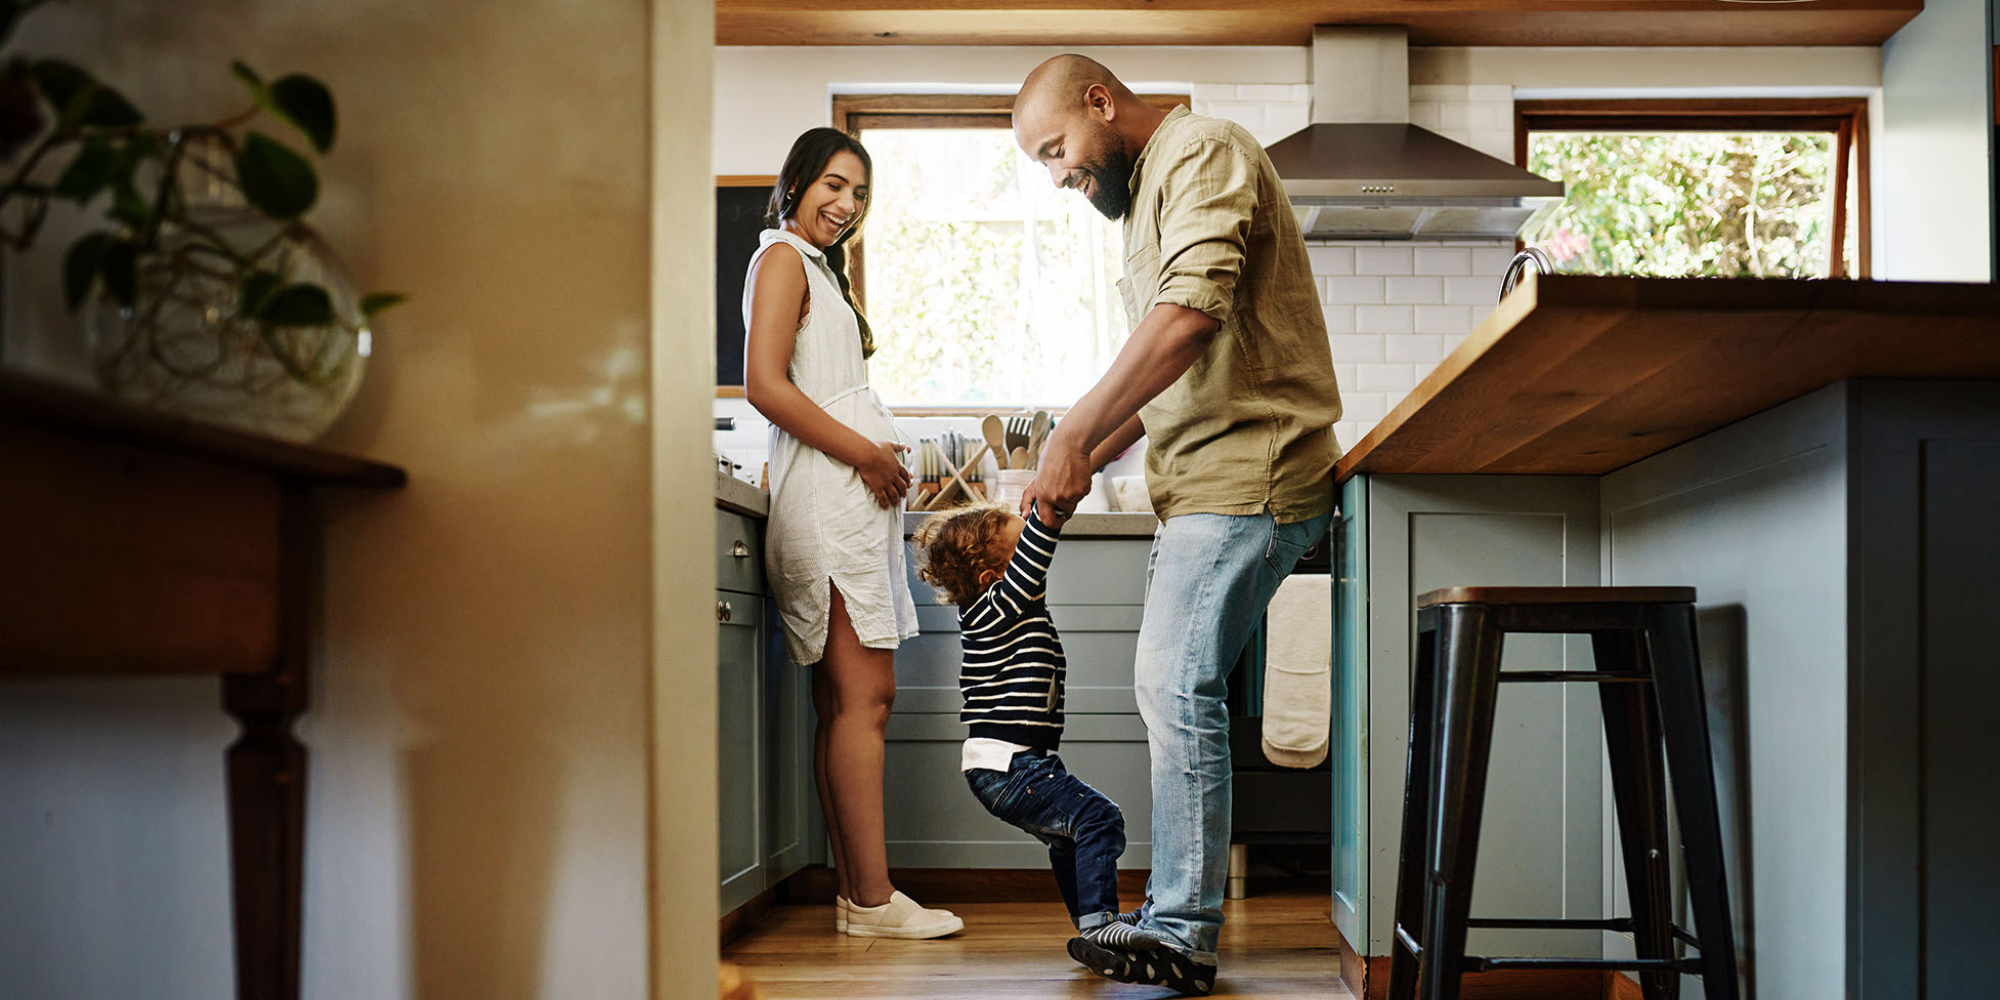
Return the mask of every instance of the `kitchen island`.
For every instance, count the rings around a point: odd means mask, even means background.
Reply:
[[[1555,277],[1527,282],[1339,463],[1342,510],[1335,526],[1336,618],[1333,917],[1347,943],[1342,972],[1358,995],[1377,996],[1385,985],[1403,781],[1415,594],[1450,585],[1695,585],[1742,973],[1757,997],[1905,997],[1921,979],[1932,996],[1978,995],[1973,958],[1996,927],[1994,860],[1978,838],[2000,820],[1976,735],[1999,697],[1991,651],[1975,643],[1979,601],[2000,579],[2000,312],[2000,289],[1979,285]],[[1545,685],[1507,688],[1500,699],[1474,915],[1584,918],[1627,912],[1606,806],[1595,692]],[[1630,955],[1620,934],[1474,931],[1469,948],[1483,954]],[[1586,637],[1524,636],[1509,639],[1505,665],[1590,669]],[[1544,996],[1597,996],[1589,973],[1548,973],[1538,985]]]

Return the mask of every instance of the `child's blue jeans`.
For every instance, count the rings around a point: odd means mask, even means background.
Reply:
[[[1077,929],[1086,931],[1111,921],[1119,913],[1117,863],[1126,845],[1122,812],[1116,803],[1068,772],[1054,752],[1026,751],[1014,754],[1007,774],[982,768],[964,772],[972,792],[992,815],[1033,835],[1048,847],[1051,865],[1066,906]]]

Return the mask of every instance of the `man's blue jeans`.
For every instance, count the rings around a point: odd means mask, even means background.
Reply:
[[[1016,752],[1007,773],[978,768],[964,773],[974,795],[992,815],[1031,834],[1048,846],[1051,867],[1073,922],[1082,931],[1110,922],[1119,913],[1117,863],[1126,845],[1122,810],[1106,796],[1069,773],[1056,753]]]
[[[1149,735],[1153,803],[1152,868],[1140,928],[1178,950],[1213,963],[1222,917],[1231,828],[1231,763],[1226,705],[1227,678],[1278,587],[1306,550],[1326,533],[1331,514],[1292,524],[1277,524],[1271,515],[1184,514],[1169,518],[1159,527],[1152,550],[1145,610],[1137,647],[1135,682],[1138,706]]]

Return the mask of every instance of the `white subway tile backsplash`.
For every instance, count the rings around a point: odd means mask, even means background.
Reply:
[[[1275,102],[1266,105],[1264,130],[1275,135],[1276,139],[1281,139],[1306,127],[1310,120],[1309,106],[1303,103],[1285,102],[1279,103]],[[1270,141],[1264,141],[1264,145],[1270,145]]]
[[[1337,385],[1344,390],[1353,386],[1356,378],[1356,365],[1352,363],[1337,363],[1333,365]]]
[[[1407,363],[1387,363],[1383,364],[1358,364],[1356,387],[1362,392],[1375,392],[1394,393],[1399,397],[1415,385],[1412,365]]]
[[[1384,278],[1371,276],[1343,277],[1327,277],[1327,301],[1332,304],[1351,305],[1378,305],[1385,302]]]
[[[1347,247],[1314,246],[1307,248],[1313,272],[1318,275],[1350,275],[1354,273],[1354,250]]]
[[[1467,250],[1444,247],[1416,247],[1414,251],[1414,274],[1438,277],[1470,274],[1470,254]]]
[[[1235,87],[1237,101],[1277,102],[1287,102],[1295,99],[1292,84],[1240,84]]]
[[[1498,296],[1500,275],[1496,272],[1493,276],[1453,277],[1444,279],[1444,303],[1462,305],[1491,304]]]
[[[1434,101],[1417,101],[1413,100],[1410,105],[1409,111],[1411,123],[1424,128],[1435,130],[1439,127],[1440,109],[1440,102]]]
[[[1515,149],[1515,137],[1511,131],[1498,129],[1474,128],[1465,144],[1481,152],[1510,163],[1514,161]]]
[[[1415,307],[1414,328],[1418,334],[1448,334],[1463,333],[1471,328],[1469,305],[1419,305]]]
[[[1356,332],[1354,307],[1350,305],[1333,304],[1321,307],[1328,334],[1350,334]]]
[[[1477,275],[1491,275],[1495,282],[1503,275],[1515,252],[1511,247],[1504,248],[1496,247],[1472,250],[1472,272]],[[1496,287],[1494,294],[1498,295]]]
[[[1465,333],[1443,335],[1442,340],[1444,354],[1447,358],[1460,346],[1469,335],[1469,331]]]
[[[1364,333],[1389,334],[1407,334],[1413,332],[1413,320],[1411,307],[1406,305],[1393,305],[1373,306],[1365,305],[1356,307],[1357,329]]]
[[[1384,337],[1379,334],[1367,335],[1334,334],[1329,336],[1332,359],[1337,363],[1380,363],[1384,356]]]
[[[1442,300],[1441,279],[1427,276],[1392,276],[1386,278],[1386,292],[1384,301],[1393,304],[1437,303]]]
[[[1505,84],[1490,84],[1488,85],[1470,85],[1465,88],[1467,100],[1475,101],[1485,101],[1513,103],[1513,85]]]
[[[1197,84],[1192,85],[1190,93],[1191,102],[1207,103],[1237,101],[1238,97],[1238,86],[1234,84]]]
[[[1263,128],[1265,121],[1265,107],[1264,103],[1246,102],[1214,102],[1207,105],[1203,113],[1208,116],[1228,119],[1237,123],[1254,132]]]
[[[1386,413],[1389,405],[1387,393],[1358,391],[1342,393],[1343,417],[1360,424],[1363,430],[1380,420]],[[1403,389],[1395,398],[1400,398],[1401,394],[1408,391]]]
[[[1355,273],[1359,275],[1407,275],[1412,273],[1412,251],[1405,247],[1391,248],[1364,247],[1356,251],[1356,262]]]
[[[1413,102],[1421,101],[1468,100],[1468,88],[1462,85],[1436,84],[1418,84],[1409,86],[1409,100]]]
[[[1385,358],[1387,362],[1427,364],[1434,364],[1442,358],[1442,341],[1440,335],[1420,333],[1385,337]]]

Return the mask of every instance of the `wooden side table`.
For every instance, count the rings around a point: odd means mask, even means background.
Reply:
[[[393,466],[184,421],[39,381],[0,373],[0,677],[43,677],[219,675],[224,709],[242,729],[226,753],[236,968],[239,1000],[293,1000],[299,992],[306,752],[291,731],[307,704],[308,621],[316,599],[318,524],[311,491],[324,487],[391,489],[405,485],[405,471]]]

